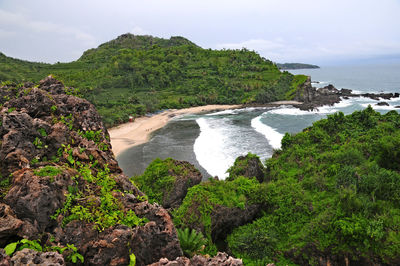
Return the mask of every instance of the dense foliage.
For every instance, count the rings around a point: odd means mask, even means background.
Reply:
[[[212,216],[214,208],[218,206],[223,206],[227,207],[244,209],[249,204],[256,202],[256,196],[260,185],[255,178],[251,179],[240,177],[232,181],[223,181],[211,179],[208,180],[190,188],[181,206],[173,212],[174,220],[174,224],[178,227],[186,228],[187,227],[196,229],[203,232],[208,242],[205,251],[215,256],[217,249],[211,235],[212,225]]]
[[[264,206],[264,215],[252,223],[238,228],[228,237],[229,246],[234,255],[243,258],[249,263],[260,261],[283,261],[287,264],[287,259],[300,264],[316,264],[320,257],[341,264],[352,262],[369,264],[373,262],[400,264],[400,164],[398,147],[400,143],[400,115],[394,111],[381,115],[369,107],[363,111],[358,111],[348,116],[338,113],[316,123],[295,136],[286,134],[282,141],[282,150],[278,151],[267,162],[268,179],[273,180],[262,186]]]
[[[149,36],[136,36],[129,34],[125,34],[112,41],[101,45],[97,48],[86,51],[80,59],[74,62],[50,64],[34,63],[10,58],[0,53],[0,81],[31,81],[36,82],[46,75],[53,74],[67,85],[80,89],[84,97],[95,105],[108,126],[127,121],[130,114],[136,116],[167,108],[181,108],[209,104],[223,104],[264,103],[276,100],[282,100],[288,97],[288,92],[298,85],[294,76],[287,72],[280,72],[274,63],[261,57],[257,53],[246,50],[220,50],[202,49],[186,39],[181,37],[172,37],[168,40]]]
[[[398,265],[400,256],[400,164],[398,148],[400,144],[400,115],[394,111],[381,115],[369,107],[362,111],[357,111],[347,116],[337,113],[315,123],[310,127],[295,135],[286,134],[282,140],[282,149],[275,152],[272,158],[266,161],[265,181],[260,183],[254,178],[247,178],[239,176],[249,172],[249,161],[253,159],[258,160],[257,156],[250,154],[237,161],[229,171],[232,178],[224,181],[210,180],[190,188],[181,206],[173,212],[174,222],[178,228],[191,228],[203,232],[207,240],[205,252],[213,255],[221,245],[215,242],[212,235],[214,220],[214,212],[217,206],[243,209],[251,204],[260,205],[258,218],[247,224],[237,227],[226,239],[229,249],[236,257],[242,258],[247,265],[259,265],[274,262],[279,265],[298,264],[318,264],[321,260],[335,264],[356,263],[360,264],[383,263]]]
[[[249,152],[246,156],[239,156],[235,161],[233,165],[226,172],[230,174],[226,179],[227,181],[231,181],[239,177],[256,177],[259,182],[263,182],[265,178],[265,169],[259,157],[256,155]]]
[[[142,175],[136,176],[131,179],[139,189],[147,195],[148,199],[150,203],[156,202],[162,205],[165,197],[168,197],[174,185],[177,176],[183,176],[187,174],[187,169],[180,165],[175,163],[176,161],[170,158],[164,160],[157,158],[153,162],[149,164],[145,171]]]
[[[191,257],[194,255],[199,253],[204,249],[206,242],[201,232],[197,232],[196,230],[187,228],[183,229],[178,228],[177,231],[178,238],[180,243],[180,245],[185,256]]]

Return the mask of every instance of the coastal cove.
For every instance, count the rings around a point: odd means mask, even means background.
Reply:
[[[342,99],[340,103],[329,106],[324,106],[312,111],[303,111],[289,105],[270,107],[251,107],[207,114],[190,115],[183,117],[175,117],[166,127],[153,133],[152,137],[149,142],[134,147],[132,146],[124,152],[117,155],[118,162],[128,175],[134,175],[141,174],[150,162],[158,157],[163,158],[171,157],[180,160],[185,159],[193,164],[205,175],[204,179],[217,175],[224,178],[226,169],[231,166],[236,157],[251,152],[257,154],[263,161],[272,155],[273,150],[280,147],[280,140],[286,132],[296,133],[311,125],[316,121],[324,118],[328,115],[339,111],[349,114],[357,110],[361,110],[370,105],[376,110],[383,113],[393,110],[400,104],[399,98],[373,100],[365,97],[356,97],[348,99]],[[338,84],[337,89],[345,88],[352,89],[354,94],[363,93],[377,93],[382,91],[395,93],[400,91],[396,77],[397,66],[385,67],[379,66],[369,67],[338,67],[304,70],[296,70],[294,74],[304,74],[312,76],[312,86],[321,87],[331,84]],[[390,106],[377,106],[380,101],[386,101]],[[386,80],[379,79],[375,76],[385,75]],[[207,137],[212,135],[221,137]]]
[[[344,266],[400,266],[400,19],[400,0],[368,1],[135,1],[55,1],[1,0],[0,8],[0,266],[28,265],[81,266]]]

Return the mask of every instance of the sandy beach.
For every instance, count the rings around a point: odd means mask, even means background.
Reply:
[[[234,109],[241,108],[243,105],[208,105],[206,106],[201,106],[182,109],[171,109],[149,117],[147,116],[135,118],[134,122],[129,122],[112,128],[108,130],[110,135],[113,153],[117,156],[127,149],[131,147],[145,143],[150,139],[151,133],[165,126],[172,117],[188,114],[195,114],[220,110]]]

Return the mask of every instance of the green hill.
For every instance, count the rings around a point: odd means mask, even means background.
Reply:
[[[319,66],[310,64],[298,63],[282,63],[284,64],[277,63],[278,68],[280,69],[287,70],[304,69],[313,69],[320,68]]]
[[[162,109],[171,108],[180,108],[210,104],[229,104],[262,103],[286,99],[289,92],[296,89],[302,77],[296,77],[289,73],[280,71],[274,63],[261,57],[256,53],[245,49],[239,50],[218,50],[204,49],[182,37],[173,37],[165,39],[148,36],[138,36],[130,34],[123,34],[116,39],[101,45],[97,48],[88,50],[76,61],[68,63],[44,64],[24,61],[7,57],[3,53],[0,57],[0,81],[31,81],[36,82],[47,75],[52,74],[69,86],[80,89],[83,97],[94,103],[108,126],[127,121],[129,115],[140,115]]]

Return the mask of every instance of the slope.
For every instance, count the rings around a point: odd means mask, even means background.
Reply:
[[[172,37],[168,40],[149,36],[137,36],[130,34],[123,34],[116,39],[101,45],[97,48],[86,51],[81,58],[74,62],[50,64],[35,63],[9,58],[4,55],[0,56],[0,81],[10,80],[14,81],[21,80],[37,82],[43,76],[53,74],[67,85],[80,89],[83,96],[94,104],[108,127],[128,120],[129,115],[138,116],[146,113],[168,108],[180,108],[210,104],[224,104],[265,103],[270,101],[286,99],[289,91],[298,86],[299,79],[287,72],[281,72],[274,63],[261,57],[256,53],[245,49],[239,50],[218,50],[204,49],[182,37]]]

